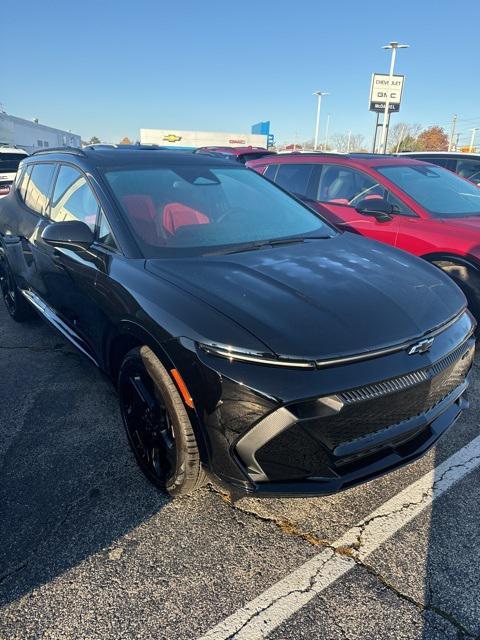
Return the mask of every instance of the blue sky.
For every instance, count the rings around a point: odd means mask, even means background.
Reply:
[[[470,127],[480,126],[480,83],[477,64],[480,17],[480,2],[471,2],[467,13],[450,0],[400,0],[385,3],[386,13],[381,2],[354,0],[288,0],[220,0],[138,0],[134,2],[122,0],[22,0],[19,4],[7,1],[2,9],[3,25],[0,41],[0,59],[4,61],[0,97],[6,112],[77,132],[85,139],[95,135],[107,141],[117,141],[125,135],[137,140],[140,127],[248,131],[252,123],[270,118],[273,131],[279,141],[313,138],[315,102],[312,92],[318,89],[331,92],[322,105],[322,135],[327,113],[331,114],[331,132],[357,131],[371,139],[375,116],[367,110],[371,71],[388,72],[389,54],[380,47],[392,39],[412,45],[399,53],[396,72],[407,75],[402,110],[392,121],[418,122],[423,125],[439,124],[448,128],[453,113],[458,113],[461,140],[468,140]]]

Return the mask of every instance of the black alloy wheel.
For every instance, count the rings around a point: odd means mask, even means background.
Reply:
[[[204,482],[204,474],[193,430],[182,400],[169,374],[150,349],[146,347],[134,349],[127,354],[120,369],[118,384],[118,389],[121,413],[129,442],[140,467],[149,480],[155,485],[175,496],[189,494]],[[146,352],[149,359],[149,369],[147,370],[143,357]]]
[[[17,287],[13,273],[11,268],[7,261],[3,259],[0,264],[0,285],[3,299],[9,314],[16,321],[21,322],[35,315],[32,308],[24,298]]]

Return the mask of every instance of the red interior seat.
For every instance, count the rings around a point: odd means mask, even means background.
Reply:
[[[143,194],[124,195],[122,201],[125,208],[126,209],[135,230],[144,241],[150,244],[154,244],[158,236],[155,219],[157,215],[154,203],[151,197]]]
[[[178,229],[183,226],[199,224],[208,224],[210,221],[208,217],[202,213],[184,204],[175,202],[165,205],[163,212],[163,225],[166,231],[171,234],[175,234]]]

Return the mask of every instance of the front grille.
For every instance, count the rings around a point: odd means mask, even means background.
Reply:
[[[456,362],[461,359],[468,349],[467,345],[463,344],[441,360],[427,368],[422,369],[409,374],[378,383],[365,386],[338,394],[346,405],[380,397],[388,394],[407,389],[433,378]]]
[[[474,347],[470,340],[436,363],[412,373],[337,394],[345,404],[337,414],[319,417],[317,402],[311,401],[286,407],[297,416],[297,422],[288,429],[268,442],[256,452],[255,458],[271,480],[304,477],[329,475],[330,463],[335,467],[348,462],[350,455],[338,448],[343,445],[359,456],[371,453],[373,445],[370,438],[377,435],[375,447],[384,447],[398,438],[412,437],[407,422],[411,419],[425,414],[439,404],[464,383],[473,361]],[[402,433],[401,426],[404,422],[406,431]],[[397,427],[393,434],[392,427]]]
[[[346,444],[371,434],[388,428],[425,413],[432,409],[463,383],[472,363],[474,352],[474,346],[465,344],[432,366],[402,377],[339,394],[346,405],[341,411],[327,420],[316,420],[309,423],[307,428],[312,435],[320,429],[322,438],[329,448],[333,449],[341,444]]]

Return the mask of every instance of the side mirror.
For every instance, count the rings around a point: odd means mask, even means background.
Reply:
[[[391,220],[394,209],[393,205],[383,198],[372,198],[370,199],[364,199],[359,202],[356,208],[357,211],[363,215],[375,217],[379,222],[386,222]]]
[[[89,226],[84,222],[76,220],[69,221],[55,222],[47,226],[42,232],[41,237],[47,244],[55,246],[76,246],[82,248],[88,248],[94,243],[94,235]]]

